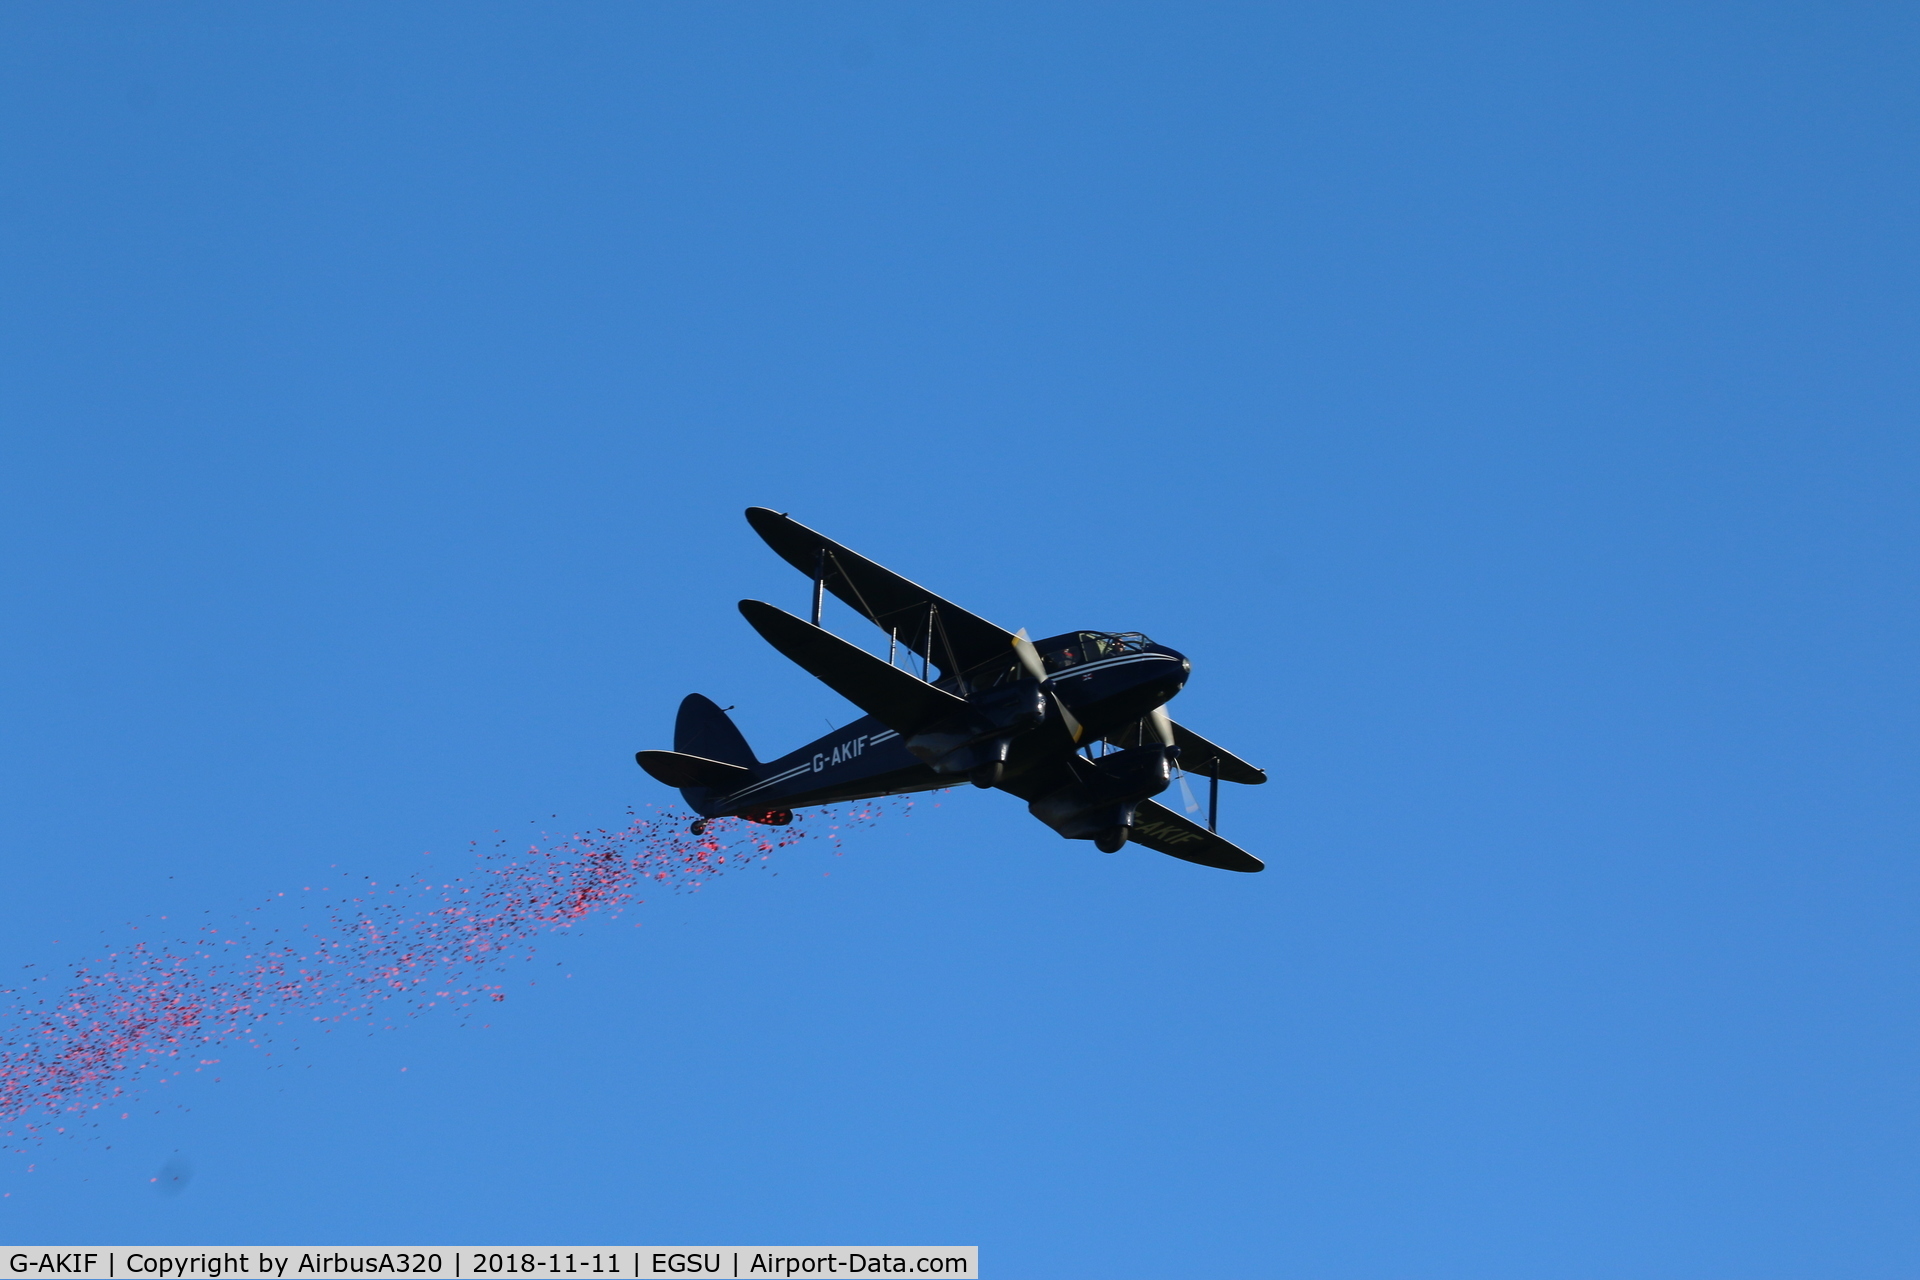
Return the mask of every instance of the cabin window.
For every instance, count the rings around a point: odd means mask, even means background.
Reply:
[[[1050,671],[1058,671],[1082,664],[1085,658],[1077,636],[1070,642],[1062,646],[1059,641],[1055,641],[1053,646],[1041,651],[1043,665]]]

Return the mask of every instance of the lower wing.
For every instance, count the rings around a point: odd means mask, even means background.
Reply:
[[[1265,870],[1262,861],[1214,833],[1152,800],[1138,804],[1130,841],[1179,859],[1224,870],[1250,873]]]

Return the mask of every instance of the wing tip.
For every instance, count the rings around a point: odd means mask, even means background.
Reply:
[[[745,518],[755,533],[770,545],[790,529],[799,527],[787,514],[767,507],[751,506],[744,511]]]
[[[1218,852],[1206,857],[1193,856],[1188,853],[1162,849],[1153,850],[1164,855],[1195,865],[1241,874],[1251,874],[1263,872],[1266,868],[1264,861],[1234,846],[1227,847],[1240,856],[1234,857]]]

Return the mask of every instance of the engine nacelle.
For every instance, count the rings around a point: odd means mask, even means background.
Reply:
[[[907,750],[941,776],[962,776],[1006,762],[1012,739],[1044,722],[1048,704],[1038,682],[1029,678],[969,694],[967,708],[908,737],[903,744]]]
[[[1088,839],[1133,826],[1135,806],[1168,788],[1171,780],[1171,765],[1180,748],[1155,745],[1132,748],[1091,760],[1077,760],[1073,763],[1081,778],[1030,802],[1029,811],[1065,838]]]

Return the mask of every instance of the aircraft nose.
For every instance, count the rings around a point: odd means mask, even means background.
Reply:
[[[1178,651],[1162,646],[1156,646],[1159,652],[1165,656],[1176,660],[1178,664],[1178,674],[1173,679],[1173,692],[1177,693],[1184,685],[1191,674],[1192,664],[1186,656]]]

